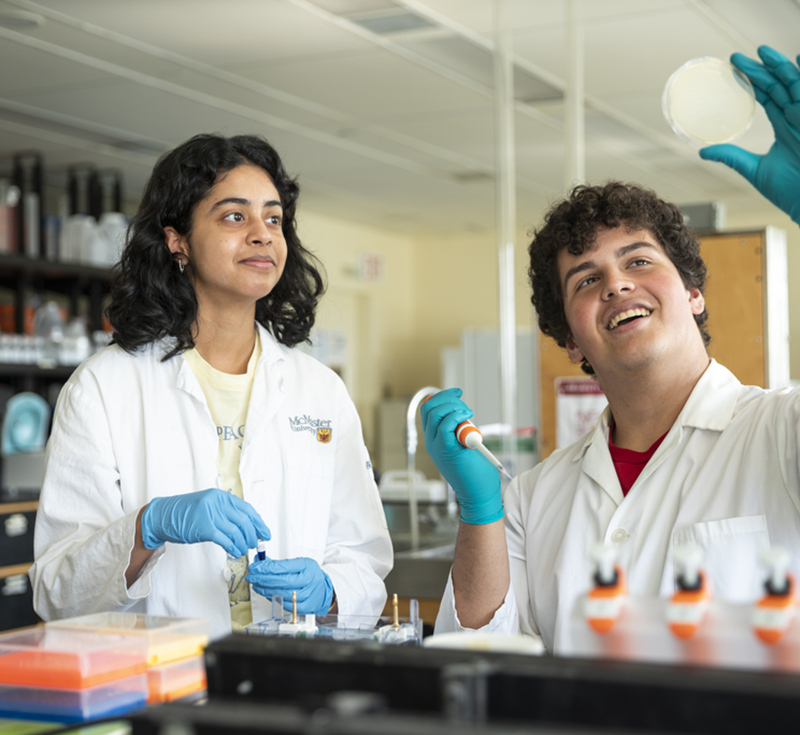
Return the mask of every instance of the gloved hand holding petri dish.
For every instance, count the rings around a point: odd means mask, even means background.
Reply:
[[[677,136],[685,142],[695,145],[710,145],[733,141],[747,131],[754,117],[756,106],[755,93],[748,78],[728,62],[714,57],[701,57],[687,62],[674,72],[667,82],[662,99],[662,105],[664,116]]]

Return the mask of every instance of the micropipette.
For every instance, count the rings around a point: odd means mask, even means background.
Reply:
[[[457,425],[455,432],[457,438],[460,443],[467,448],[472,449],[476,449],[484,456],[502,473],[510,480],[514,479],[503,466],[501,462],[486,448],[482,441],[482,433],[471,421],[467,420]],[[431,396],[424,397],[422,403],[425,403]]]
[[[502,473],[510,480],[514,479],[503,466],[501,462],[486,448],[482,441],[482,435],[479,430],[471,421],[467,420],[459,424],[456,428],[456,436],[459,442],[464,446],[470,449],[476,449],[492,463]]]

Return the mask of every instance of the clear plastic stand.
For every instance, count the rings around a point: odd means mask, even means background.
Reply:
[[[389,645],[420,645],[422,640],[422,621],[419,615],[418,601],[414,599],[409,600],[409,617],[382,616],[330,615],[320,617],[308,616],[314,619],[309,622],[315,626],[315,630],[311,633],[307,616],[298,616],[298,621],[292,621],[292,613],[284,609],[282,596],[274,596],[272,600],[272,617],[252,624],[245,628],[245,633],[251,635],[331,638],[335,640],[370,640]]]

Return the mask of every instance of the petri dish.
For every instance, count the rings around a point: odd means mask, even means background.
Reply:
[[[756,106],[755,93],[748,78],[728,62],[714,57],[701,57],[689,61],[676,70],[668,80],[663,93],[662,107],[665,118],[677,136],[686,142],[695,145],[707,145],[730,142],[743,134],[749,127],[754,117]]]

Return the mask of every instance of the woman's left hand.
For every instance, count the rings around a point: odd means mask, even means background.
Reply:
[[[283,595],[285,609],[292,609],[292,592],[296,592],[297,610],[298,614],[314,614],[318,616],[326,615],[331,607],[334,592],[332,581],[315,560],[301,557],[292,559],[280,560],[269,559],[253,561],[250,565],[247,580],[259,594],[271,599],[275,595]]]

